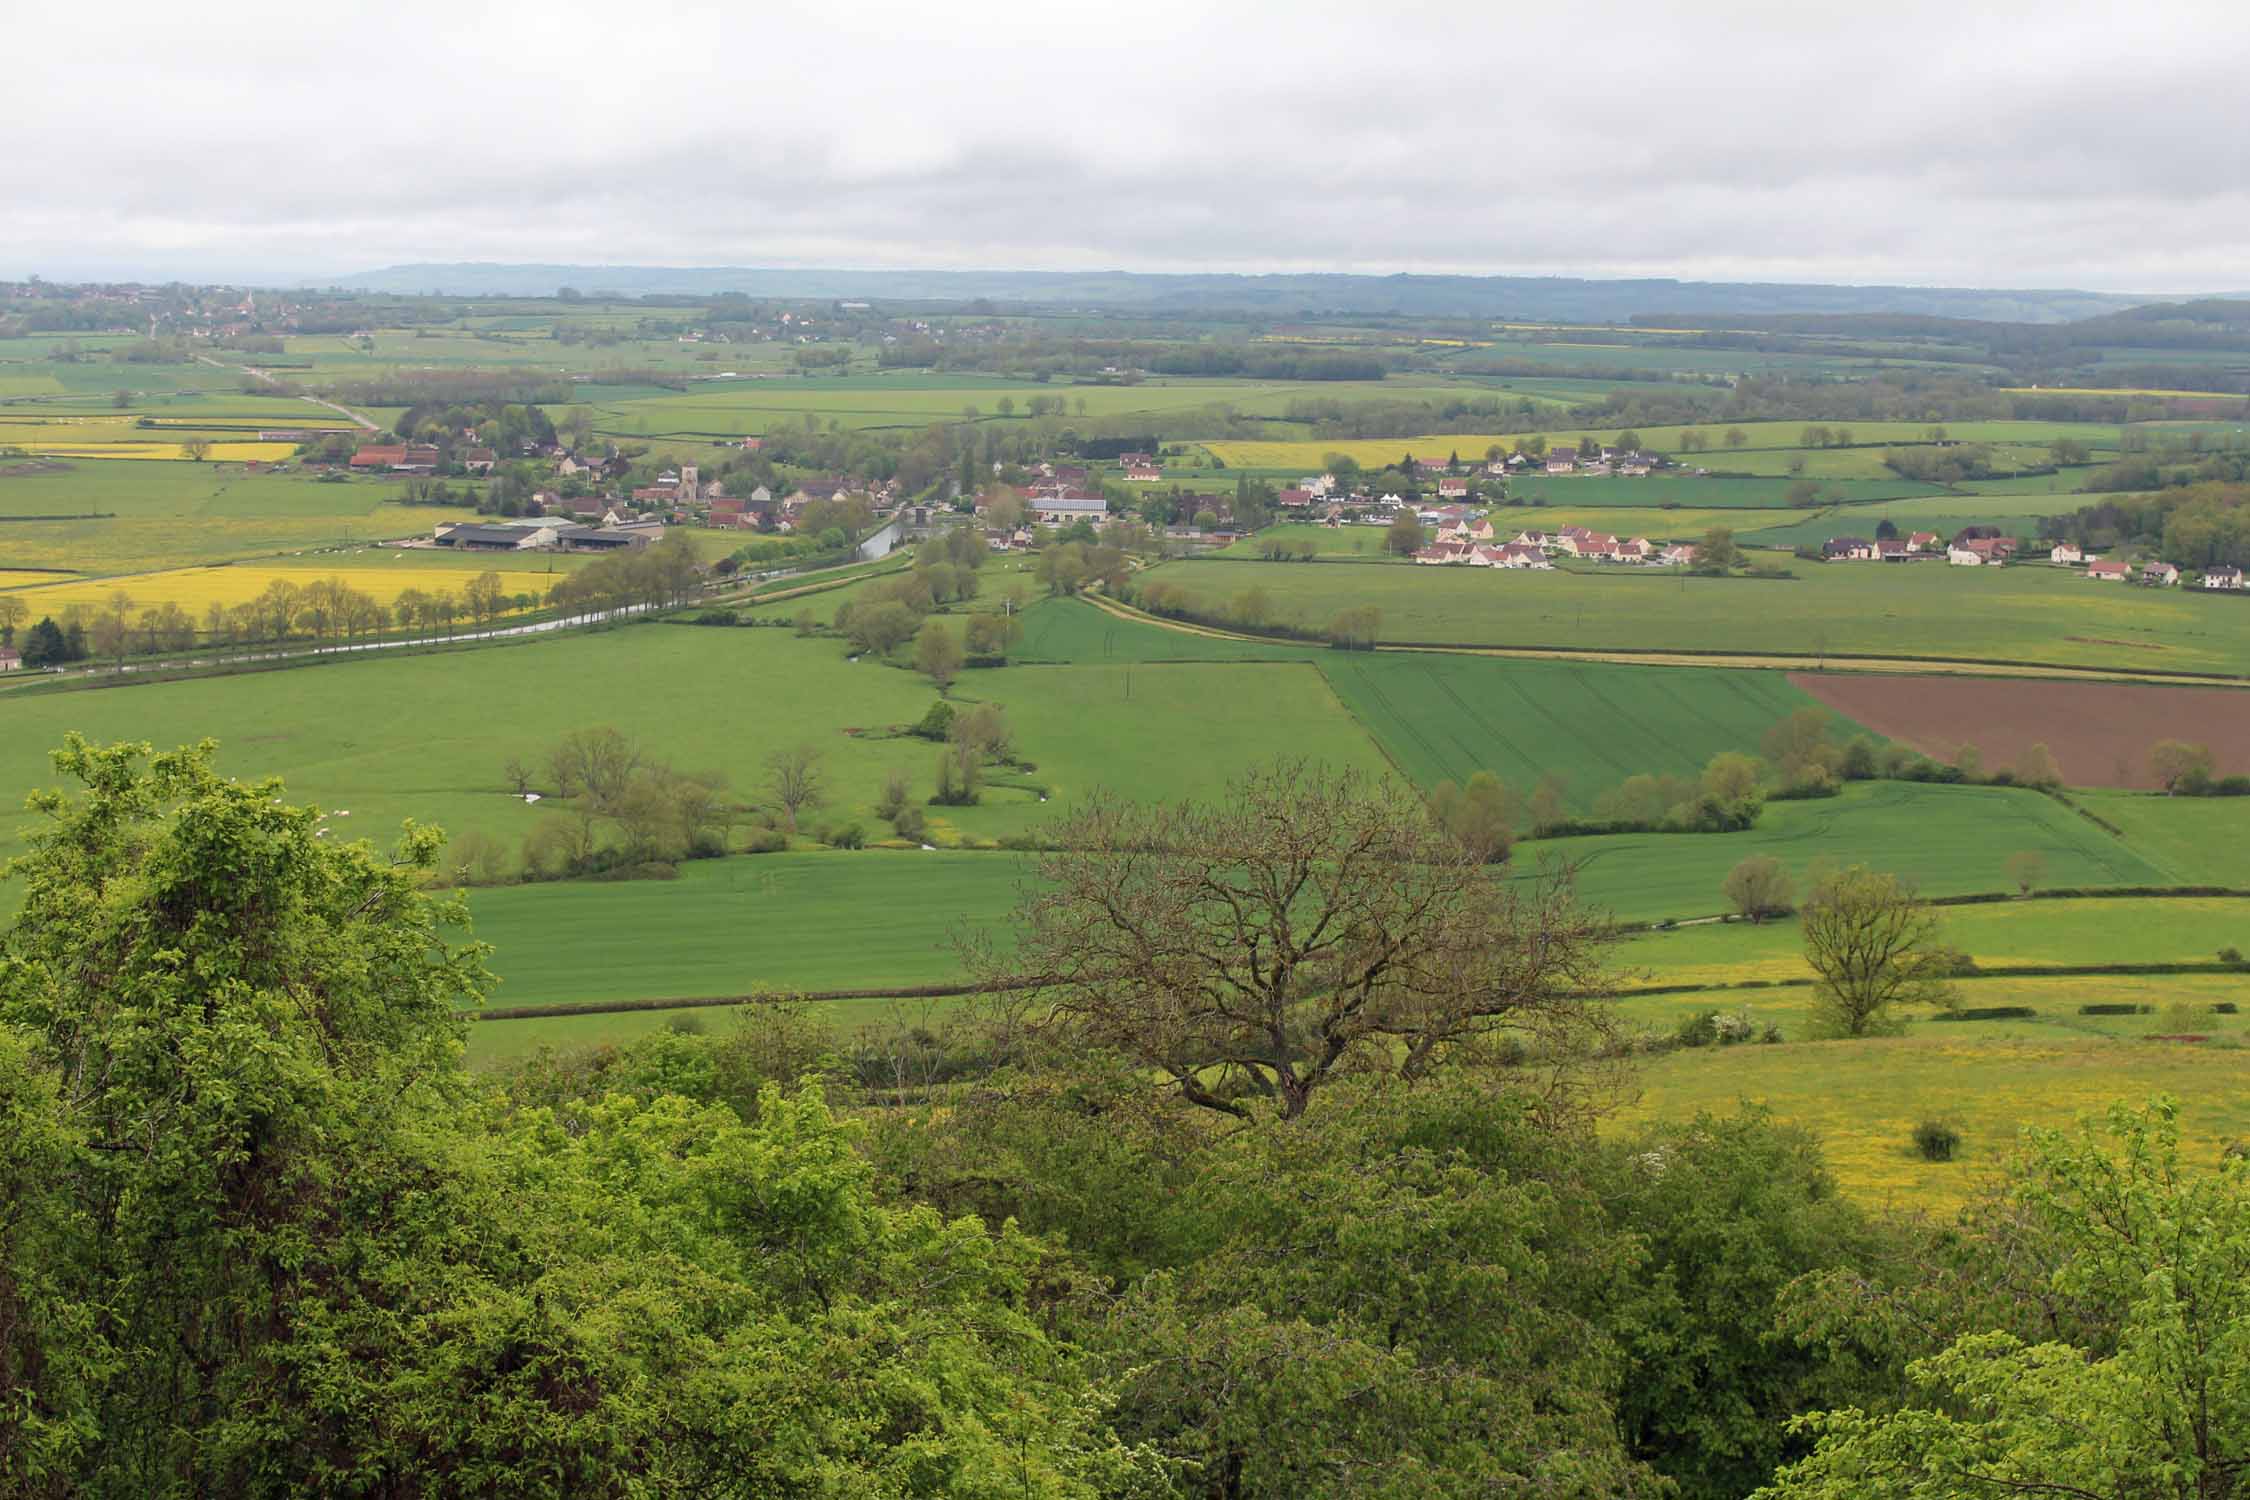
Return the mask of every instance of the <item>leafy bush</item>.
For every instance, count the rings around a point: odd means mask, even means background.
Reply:
[[[788,848],[788,835],[780,828],[760,826],[751,828],[744,845],[744,852],[751,854],[782,852]]]
[[[1957,948],[1940,946],[1929,949],[1921,957],[1925,971],[1940,977],[1950,978],[1971,976],[1979,972],[1977,963],[1969,953]]]
[[[2217,957],[2220,962],[2238,967],[2245,966],[2246,961],[2242,952],[2238,947],[2228,946],[2219,950]]]
[[[947,739],[955,716],[955,710],[951,704],[941,700],[934,703],[921,721],[910,728],[909,734],[943,743]]]
[[[2146,1005],[2122,1002],[2105,1002],[2081,1005],[2078,1009],[2078,1014],[2091,1016],[2144,1014],[2150,1012],[2151,1007]]]
[[[1921,1157],[1928,1162],[1949,1162],[1956,1158],[1962,1136],[1958,1129],[1946,1122],[1926,1119],[1912,1131],[1913,1144]]]
[[[835,848],[850,850],[862,849],[865,844],[865,832],[861,825],[855,822],[826,829],[821,834],[821,842]]]
[[[1674,1036],[1677,1044],[1686,1047],[1702,1047],[1715,1044],[1718,1039],[1718,1017],[1715,1011],[1706,1010],[1684,1018],[1677,1027]]]

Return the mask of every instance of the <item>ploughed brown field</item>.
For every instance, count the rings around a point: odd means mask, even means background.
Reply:
[[[2166,687],[2110,683],[1918,676],[1840,675],[1791,672],[1790,681],[1830,707],[1893,740],[1948,761],[1963,744],[1977,747],[1987,771],[2007,767],[2035,742],[2048,746],[2069,784],[2149,789],[2157,785],[2147,764],[2150,747],[2164,738],[2200,742],[2211,747],[2220,775],[2250,773],[2250,689]]]

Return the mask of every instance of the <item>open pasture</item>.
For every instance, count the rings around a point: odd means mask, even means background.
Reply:
[[[1972,493],[1914,499],[1880,501],[1866,505],[1825,506],[1816,511],[1760,513],[1770,524],[1753,523],[1737,532],[1737,540],[1749,545],[1788,547],[1815,545],[1842,534],[1870,537],[1886,519],[1904,536],[1916,531],[1931,531],[1948,540],[1968,525],[1994,525],[2029,544],[2037,538],[2044,517],[2074,510],[2089,497],[2043,491]]]
[[[1674,506],[1704,509],[1782,509],[1794,480],[1783,478],[1732,478],[1655,475],[1633,478],[1616,476],[1584,477],[1537,474],[1511,478],[1508,483],[1509,498],[1550,506],[1591,507],[1615,505],[1646,509]],[[1824,495],[1845,503],[1938,495],[1944,493],[1935,486],[1894,478],[1840,480],[1820,486]]]
[[[1636,429],[1643,445],[1712,470],[1785,477],[1790,456],[1806,456],[1805,477],[1843,479],[1855,477],[1897,483],[1881,465],[1880,447],[1929,443],[1931,424],[1895,422],[1814,423],[1791,421],[1699,425],[1712,444],[1706,451],[1684,455],[1680,445],[1681,426]],[[1315,470],[1328,452],[1345,452],[1366,467],[1394,463],[1404,451],[1424,459],[1458,453],[1465,461],[1480,458],[1495,444],[1511,454],[1531,432],[1502,434],[1431,434],[1394,440],[1207,441],[1203,446],[1231,467]],[[2111,424],[1993,421],[1944,424],[1948,440],[2041,449],[2061,436],[2081,440],[2100,451],[2117,448],[2119,429]],[[1622,430],[1557,426],[1540,432],[1549,445],[1577,443],[1586,438],[1615,445]],[[1803,437],[1808,426],[1850,427],[1855,447],[1806,449]],[[1725,447],[1724,436],[1731,426],[1745,434],[1740,446]],[[1774,455],[1771,467],[1758,454]],[[1557,482],[1583,483],[1574,476]]]
[[[1943,941],[1989,966],[2211,962],[2220,949],[2250,940],[2250,897],[2122,897],[2016,900],[1939,908]],[[1619,945],[1616,957],[1640,982],[1717,985],[1740,980],[1810,980],[1814,973],[1804,959],[1802,930],[1793,917],[1754,924],[1737,921],[1694,925],[1636,935]],[[2089,987],[2106,989],[2115,980],[2162,987],[2174,977],[2101,976],[2083,979]],[[1965,997],[1964,1004],[2013,1003]],[[2250,973],[2236,982],[2250,992]],[[2086,1001],[2112,997],[2089,994]]]
[[[2122,831],[2127,841],[2179,883],[2250,889],[2250,798],[2184,798],[2120,791],[2073,791],[2071,800]],[[2250,953],[2250,941],[2235,944]]]
[[[1048,599],[1032,606],[1023,616],[1024,635],[1010,654],[1013,661],[1070,664],[1109,664],[1139,662],[1300,660],[1326,653],[1323,647],[1232,638],[1181,631],[1145,619],[1115,615],[1082,598]]]
[[[607,435],[642,438],[725,438],[760,434],[812,420],[823,427],[833,421],[847,428],[909,428],[959,420],[972,409],[979,420],[1005,422],[1001,402],[1020,415],[1032,396],[1059,397],[1070,414],[1110,418],[1147,416],[1152,434],[1161,435],[1164,414],[1224,404],[1246,415],[1281,417],[1291,403],[1312,394],[1341,400],[1492,395],[1489,387],[1457,381],[1404,378],[1379,382],[1318,383],[1202,378],[1159,378],[1132,385],[1041,383],[995,376],[938,376],[884,373],[835,378],[778,377],[735,381],[702,380],[686,391],[661,391],[628,399],[595,401],[598,430]]]
[[[502,982],[492,998],[495,1005],[591,1003],[649,998],[696,998],[778,990],[858,989],[952,983],[962,972],[952,939],[972,925],[1002,925],[1024,868],[1018,856],[997,852],[877,851],[772,854],[688,863],[675,880],[554,884],[474,891],[469,899],[475,936],[495,946],[490,966]]]
[[[1779,858],[1799,882],[1815,860],[1865,864],[1909,877],[1928,896],[1956,895],[2009,890],[2006,862],[2015,851],[2035,851],[2046,860],[2048,884],[2062,888],[2167,884],[2166,873],[2123,843],[2050,798],[2025,790],[1874,782],[1848,785],[1834,798],[1768,803],[1756,827],[1736,833],[1615,834],[1535,840],[1519,845],[1512,868],[1525,878],[1546,857],[1562,858],[1579,866],[1579,888],[1587,898],[1625,922],[1715,915],[1729,909],[1720,888],[1727,872],[1754,853]]]
[[[759,801],[765,755],[803,742],[821,751],[828,797],[807,828],[859,822],[872,840],[888,831],[871,810],[887,772],[905,772],[918,797],[932,791],[938,746],[895,730],[920,720],[936,697],[926,678],[872,661],[846,663],[840,641],[798,638],[786,631],[637,625],[584,635],[534,639],[474,650],[335,661],[275,672],[32,696],[10,704],[9,734],[0,743],[0,787],[27,789],[47,781],[45,753],[74,728],[97,740],[149,740],[164,746],[217,737],[228,774],[285,776],[292,795],[352,813],[351,831],[387,838],[406,817],[497,837],[511,850],[552,810],[509,796],[502,766],[517,755],[536,766],[564,732],[611,723],[681,770],[724,772],[735,799]],[[1214,796],[1237,774],[1288,746],[1333,763],[1383,771],[1381,755],[1308,664],[1280,663],[1141,665],[1072,670],[1032,665],[966,673],[953,689],[956,702],[996,701],[1008,712],[1026,770],[995,768],[982,806],[929,809],[935,842],[990,841],[1050,819],[1072,799],[1103,785],[1140,797]],[[22,832],[19,818],[0,818],[0,851]]]
[[[468,518],[461,508],[400,504],[403,485],[361,478],[329,483],[304,474],[248,474],[232,465],[104,460],[42,465],[37,472],[0,473],[0,564],[102,574],[152,571],[176,566],[280,554],[370,540],[428,534],[436,524]]]
[[[2250,774],[2250,690],[2057,681],[1858,676],[1794,672],[1791,682],[1827,705],[1893,739],[1945,760],[1964,745],[1975,746],[1992,769],[2013,764],[2032,744],[2046,744],[2070,784],[2150,789],[2159,785],[2147,759],[2150,747],[2160,739],[2179,739],[2209,744],[2219,756],[2219,774]]]
[[[2184,591],[2103,586],[2057,569],[1798,564],[1792,579],[1701,578],[1670,569],[1617,568],[1591,572],[1516,573],[1490,569],[1334,565],[1284,566],[1234,560],[1185,560],[1166,563],[1148,574],[1216,607],[1254,586],[1264,589],[1276,616],[1322,627],[1341,609],[1365,604],[1380,607],[1382,640],[1476,646],[1920,657],[1938,660],[2027,662],[2081,667],[2239,674],[2250,672],[2250,612],[2234,600],[2187,597]]]
[[[1597,796],[1628,776],[1643,773],[1693,776],[1710,757],[1728,749],[1755,753],[1768,727],[1814,700],[1778,671],[1662,668],[1411,653],[1329,653],[1320,658],[1321,671],[1340,698],[1408,777],[1427,790],[1442,778],[1462,783],[1480,769],[1525,792],[1549,772],[1570,777],[1569,803],[1584,812]]]
[[[1637,1073],[1637,1095],[1606,1127],[1620,1131],[1646,1120],[1689,1118],[1700,1112],[1730,1113],[1745,1103],[1760,1105],[1817,1136],[1842,1187],[1866,1206],[1945,1211],[1965,1203],[2010,1158],[2024,1126],[2065,1127],[2122,1099],[2135,1103],[2160,1092],[2180,1100],[2180,1128],[2190,1159],[2215,1164],[2226,1147],[2250,1134],[2250,1049],[2070,1035],[2028,1038],[1981,1034],[1979,1023],[1924,1023],[1901,1038],[1681,1050],[1650,1061]],[[1912,1150],[1909,1132],[1926,1119],[1948,1119],[1963,1133],[1961,1154],[1951,1163],[1928,1163]],[[2072,1009],[2083,981],[2040,982],[2059,1008]],[[2174,981],[2181,995],[2214,993],[2192,981]],[[1714,994],[1701,1008],[1735,1009],[1728,996]],[[1980,999],[1999,981],[1978,985]]]

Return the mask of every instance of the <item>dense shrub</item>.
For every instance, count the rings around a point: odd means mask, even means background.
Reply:
[[[1924,1160],[1932,1162],[1949,1162],[1956,1158],[1961,1139],[1959,1129],[1943,1121],[1925,1120],[1911,1132],[1915,1149]]]
[[[918,737],[943,742],[947,739],[955,716],[955,710],[951,704],[941,700],[934,703],[921,720],[911,727],[908,732]]]

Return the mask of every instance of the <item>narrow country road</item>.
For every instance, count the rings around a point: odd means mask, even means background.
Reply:
[[[380,431],[379,424],[362,414],[333,402],[309,395],[301,395],[299,399],[341,415],[367,432]],[[200,353],[194,357],[200,361],[217,368],[237,370],[246,375],[269,384],[279,384],[278,378],[269,372],[251,365],[234,365]]]

